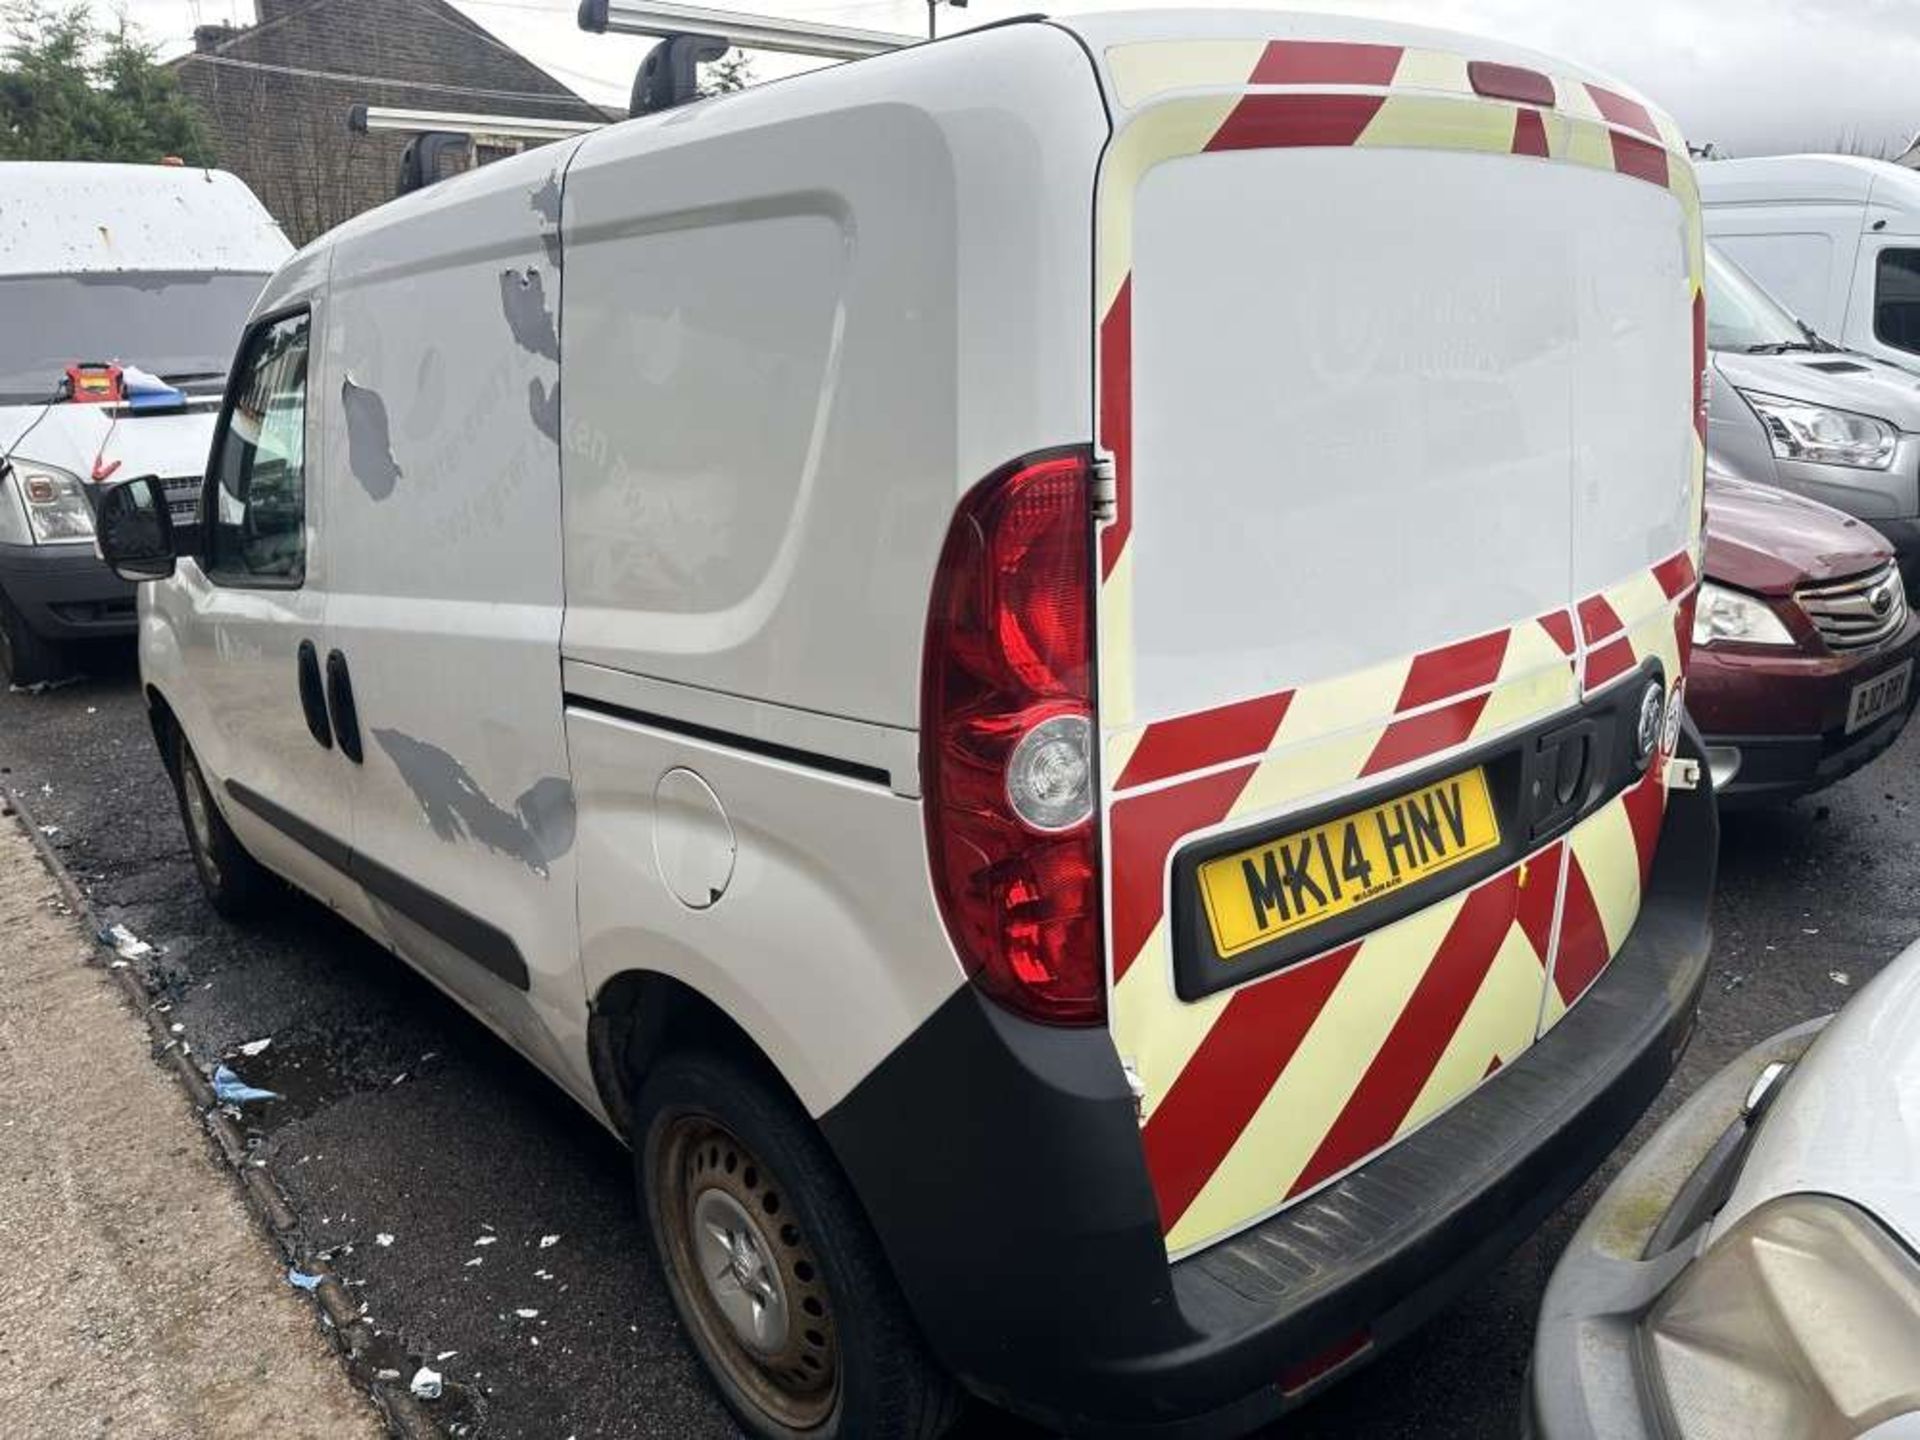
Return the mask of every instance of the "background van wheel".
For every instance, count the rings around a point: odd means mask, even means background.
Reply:
[[[190,852],[207,898],[217,912],[232,920],[257,912],[272,884],[270,875],[244,849],[220,813],[192,749],[182,732],[174,731],[173,777]]]
[[[0,589],[0,680],[19,686],[27,686],[61,678],[70,672],[71,668],[63,648],[32,631],[4,591]]]
[[[929,1356],[865,1219],[810,1119],[785,1092],[754,1068],[717,1053],[685,1053],[664,1058],[648,1075],[635,1101],[636,1169],[649,1236],[682,1324],[726,1402],[751,1434],[773,1440],[852,1437],[868,1440],[928,1440],[947,1431],[959,1416],[960,1391]]]

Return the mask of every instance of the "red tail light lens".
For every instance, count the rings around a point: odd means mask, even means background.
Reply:
[[[1091,680],[1091,541],[1088,458],[1078,453],[1024,462],[983,482],[961,505],[942,552],[929,613],[923,686],[923,781],[933,879],[949,933],[975,984],[1008,1009],[1050,1024],[1096,1024],[1105,1019],[1099,872],[1093,778]]]

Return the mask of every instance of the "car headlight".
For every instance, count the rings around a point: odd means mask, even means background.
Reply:
[[[1920,1263],[1865,1211],[1830,1196],[1796,1195],[1770,1201],[1742,1219],[1685,1271],[1642,1323],[1646,1350],[1676,1433],[1684,1440],[1790,1440],[1794,1437],[1864,1435],[1881,1424],[1920,1408]]]
[[[1756,645],[1793,646],[1796,642],[1774,609],[1760,598],[1704,580],[1699,589],[1693,625],[1693,643],[1699,647],[1726,640]]]
[[[68,472],[38,463],[15,460],[11,466],[12,481],[25,505],[26,514],[35,539],[41,544],[88,540],[94,537],[94,520],[91,502],[80,480]]]
[[[1899,432],[1893,426],[1872,417],[1743,389],[1741,393],[1752,407],[1768,433],[1775,457],[1872,469],[1888,469],[1894,457]]]

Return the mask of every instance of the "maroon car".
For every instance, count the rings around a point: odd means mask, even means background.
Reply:
[[[1705,739],[1709,764],[1723,806],[1786,799],[1832,784],[1889,748],[1906,724],[1914,704],[1914,655],[1920,647],[1920,621],[1911,613],[1890,544],[1870,526],[1818,502],[1709,471],[1704,576],[1694,622],[1694,649],[1687,687],[1687,706]]]

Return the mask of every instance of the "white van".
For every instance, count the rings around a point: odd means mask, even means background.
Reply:
[[[0,682],[30,686],[65,672],[73,642],[131,636],[135,626],[134,592],[93,553],[93,498],[108,479],[155,473],[169,484],[176,516],[188,521],[198,494],[225,371],[245,319],[267,278],[293,250],[251,190],[229,173],[170,165],[0,162]]]
[[[1920,173],[1890,162],[1843,155],[1791,155],[1704,163],[1697,169],[1708,232],[1715,244],[1803,323],[1841,346],[1920,371]]]
[[[1487,42],[1403,27],[1252,12],[1171,11],[1012,22],[622,124],[459,176],[352,221],[295,256],[263,295],[234,367],[197,535],[172,535],[149,485],[122,486],[102,510],[102,548],[142,589],[142,674],[208,894],[232,912],[276,874],[319,897],[442,985],[634,1146],[643,1208],[678,1312],[723,1395],[757,1436],[937,1434],[962,1389],[1070,1431],[1233,1433],[1267,1421],[1392,1343],[1498,1260],[1590,1172],[1662,1085],[1687,1034],[1704,971],[1716,821],[1679,704],[1701,550],[1703,266],[1692,172],[1673,125],[1610,81]]]

